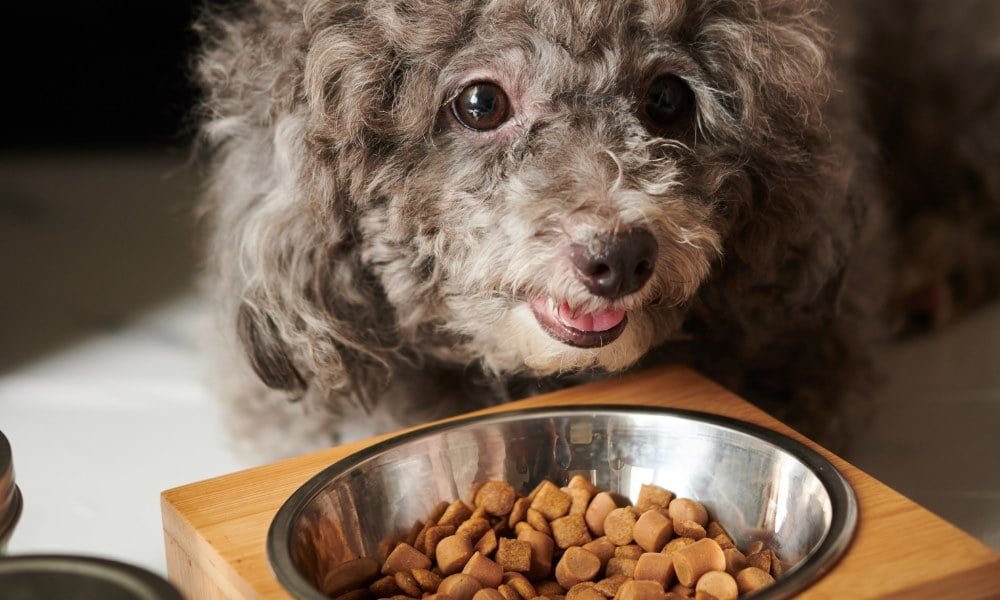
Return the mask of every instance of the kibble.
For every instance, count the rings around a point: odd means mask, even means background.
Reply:
[[[491,556],[498,548],[498,540],[495,532],[491,529],[484,534],[474,546],[474,550],[479,552],[485,556]]]
[[[567,484],[567,487],[572,488],[579,488],[586,489],[592,496],[600,491],[592,482],[581,475],[574,475]]]
[[[512,571],[515,572],[526,573],[531,570],[531,561],[532,547],[529,542],[518,540],[513,540],[505,538],[500,538],[499,545],[496,556],[497,562],[504,572]]]
[[[507,572],[503,574],[503,582],[515,590],[522,599],[529,600],[534,598],[538,595],[534,587],[528,579],[522,574],[514,572]]]
[[[482,509],[488,514],[495,516],[501,516],[509,514],[517,497],[515,490],[509,483],[498,481],[491,481],[486,483],[481,487],[476,495],[475,504]]]
[[[482,589],[481,583],[476,579],[470,575],[458,573],[449,576],[442,580],[438,588],[438,595],[446,595],[455,600],[472,600],[473,596]]]
[[[530,508],[539,511],[547,519],[551,521],[567,515],[572,502],[571,497],[550,482],[546,481],[539,489],[533,500]]]
[[[467,537],[459,535],[453,535],[443,539],[437,544],[435,556],[439,567],[444,575],[451,575],[457,573],[463,569],[465,565],[474,553],[473,548]]]
[[[571,499],[569,514],[584,515],[591,501],[593,494],[590,490],[582,487],[574,487],[566,486],[562,491],[569,495]]]
[[[509,527],[513,528],[517,523],[522,522],[526,518],[527,512],[531,505],[532,500],[528,498],[518,498],[514,503],[507,521]]]
[[[581,582],[594,580],[601,568],[600,559],[592,553],[580,547],[574,546],[566,550],[555,569],[556,581],[564,588],[568,589]]]
[[[423,569],[413,569],[411,573],[424,592],[428,592],[432,593],[436,592],[441,582],[441,577],[429,570]]]
[[[501,584],[504,569],[497,563],[477,552],[475,552],[462,569],[462,573],[474,577],[486,588],[495,588]]]
[[[670,502],[668,510],[669,516],[675,523],[681,520],[688,520],[696,522],[703,527],[707,525],[708,521],[708,516],[706,508],[700,503],[691,499],[685,498],[676,498]]]
[[[556,582],[551,580],[547,581],[543,581],[536,585],[536,592],[541,596],[546,596],[548,597],[565,595],[566,590]]]
[[[611,558],[608,562],[606,569],[606,573],[608,576],[619,575],[623,575],[630,578],[634,577],[635,568],[637,564],[637,560],[624,558]]]
[[[633,528],[637,521],[637,516],[631,508],[625,507],[612,510],[606,517],[604,523],[604,532],[608,539],[613,543],[619,546],[628,545],[633,541]]]
[[[588,526],[595,536],[605,536],[604,522],[608,515],[618,507],[612,496],[606,492],[599,492],[593,498],[585,513],[585,520]]]
[[[412,574],[412,572],[404,571],[400,571],[395,574],[394,579],[397,586],[405,595],[416,598],[421,597],[423,593],[423,589],[422,588]]]
[[[596,583],[594,589],[601,593],[603,595],[608,598],[614,598],[617,594],[620,588],[625,582],[629,581],[629,579],[623,575],[617,575],[608,577]]]
[[[498,591],[505,600],[522,600],[517,592],[510,586],[506,584],[501,584],[497,589]]]
[[[469,539],[471,543],[475,544],[486,532],[492,529],[490,522],[484,518],[471,518],[458,525],[455,533],[459,535],[463,535]]]
[[[738,586],[739,593],[752,593],[773,584],[775,580],[770,574],[756,567],[747,567],[737,573],[735,579]]]
[[[606,600],[604,595],[603,595],[595,589],[595,585],[591,582],[585,582],[575,586],[567,592],[565,600]]]
[[[343,563],[326,573],[321,586],[324,593],[332,597],[339,596],[350,591],[368,586],[380,573],[380,566],[377,560],[370,558],[360,558]]]
[[[765,572],[770,572],[771,568],[771,561],[770,550],[765,549],[756,553],[748,555],[746,559],[748,566],[757,568]]]
[[[338,600],[536,600],[677,600],[683,598],[730,600],[773,584],[784,571],[784,563],[759,540],[740,550],[721,524],[711,519],[705,506],[692,498],[675,498],[670,491],[655,485],[642,485],[635,507],[627,499],[598,489],[588,479],[576,475],[562,489],[550,481],[540,482],[528,497],[519,497],[511,483],[493,480],[476,485],[471,506],[460,500],[435,504],[426,521],[415,522],[404,534],[381,541],[378,552],[381,562],[372,558],[349,561],[328,572],[320,586],[327,595]]]
[[[518,537],[518,541],[525,542],[531,546],[530,567],[529,573],[532,578],[537,579],[541,579],[548,576],[551,570],[552,556],[555,544],[551,537],[545,534],[533,530],[521,533]]]
[[[644,552],[643,548],[636,544],[631,544],[624,546],[617,546],[614,550],[614,557],[621,558],[638,559]]]
[[[381,573],[384,575],[394,575],[397,571],[410,570],[417,568],[428,569],[431,565],[431,560],[425,555],[421,553],[407,543],[401,543],[389,554],[382,566]]]
[[[784,571],[784,566],[780,559],[779,560],[772,550],[768,550],[770,557],[771,561],[771,565],[770,573],[775,579],[779,578],[783,575]]]
[[[680,583],[689,587],[693,587],[699,578],[704,574],[710,571],[723,571],[726,565],[723,551],[713,539],[703,539],[671,553],[674,563],[675,572]]]
[[[663,587],[656,582],[635,580],[627,582],[621,586],[618,596],[619,600],[664,600],[665,594]]]
[[[551,535],[552,531],[550,526],[544,515],[540,511],[530,508],[529,507],[526,517],[526,522],[538,531],[546,534]]]
[[[582,546],[582,547],[596,555],[601,560],[602,568],[606,567],[608,561],[615,556],[617,548],[606,536],[602,536]]]
[[[457,500],[448,506],[438,521],[438,525],[448,525],[457,526],[471,517],[472,511],[462,500]]]
[[[481,589],[473,595],[472,600],[504,600],[503,596],[495,589],[489,588]]]
[[[711,521],[705,526],[707,537],[715,538],[720,535],[728,535],[727,533],[717,521]]]
[[[730,548],[728,549],[723,549],[726,563],[726,571],[734,576],[747,567],[747,563],[746,556],[736,548]]]
[[[637,561],[634,573],[634,580],[646,580],[655,581],[665,588],[670,584],[674,576],[674,570],[672,557],[659,553],[644,553]]]
[[[637,545],[647,552],[660,552],[674,533],[673,522],[666,516],[657,510],[648,510],[639,517],[633,529],[633,536]]]
[[[552,521],[551,526],[552,533],[557,547],[561,549],[566,549],[572,546],[581,546],[593,540],[592,539],[584,519],[581,515],[568,515]]]
[[[678,519],[673,522],[673,527],[674,531],[677,535],[697,540],[702,539],[706,537],[706,529],[694,520],[686,519]]]
[[[672,493],[656,485],[645,484],[641,486],[638,498],[636,502],[636,507],[641,513],[656,508],[660,508],[667,509],[673,497]]]
[[[393,575],[387,575],[373,582],[369,587],[370,592],[379,598],[388,598],[400,594],[401,590],[397,584]],[[329,596],[335,597],[341,595],[328,592],[324,581],[323,590]]]
[[[737,583],[735,579],[729,574],[723,571],[712,571],[701,576],[698,580],[695,588],[696,598],[704,597],[716,600],[737,600],[739,593]]]
[[[450,525],[445,526],[436,526],[428,529],[425,538],[425,546],[423,551],[429,556],[435,556],[437,547],[440,541],[450,536],[454,535],[457,527]]]
[[[734,549],[736,548],[735,544],[731,538],[727,534],[723,533],[715,536],[706,535],[713,538],[724,550],[729,549]]]
[[[670,554],[686,546],[693,544],[696,540],[684,537],[680,537],[672,540],[666,544],[662,551],[665,554]]]

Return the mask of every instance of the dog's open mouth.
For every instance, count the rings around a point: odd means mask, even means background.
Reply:
[[[550,298],[539,297],[531,301],[530,305],[536,319],[543,330],[554,339],[571,346],[581,348],[593,348],[608,345],[617,339],[623,332],[627,324],[627,315],[625,310],[610,308],[588,313],[574,312],[566,302],[558,303]]]

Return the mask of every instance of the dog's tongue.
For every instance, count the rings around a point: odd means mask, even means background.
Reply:
[[[625,310],[605,309],[590,313],[573,314],[567,302],[559,307],[560,319],[567,326],[580,331],[589,332],[601,332],[610,330],[622,322],[626,314]]]

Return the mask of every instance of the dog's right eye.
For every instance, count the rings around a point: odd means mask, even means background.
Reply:
[[[463,126],[476,131],[487,131],[497,128],[509,118],[510,112],[510,104],[507,96],[502,88],[492,82],[478,82],[465,87],[452,104],[452,110],[455,117]]]

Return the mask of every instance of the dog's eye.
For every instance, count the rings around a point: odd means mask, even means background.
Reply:
[[[492,130],[498,127],[508,119],[510,110],[508,97],[498,85],[488,82],[480,82],[467,86],[452,103],[452,108],[455,118],[463,125],[473,130],[482,131]]]
[[[693,106],[694,102],[694,95],[691,89],[684,80],[675,75],[666,75],[653,80],[647,89],[644,98],[644,113],[649,124],[657,128],[664,128],[674,124],[687,115]]]

